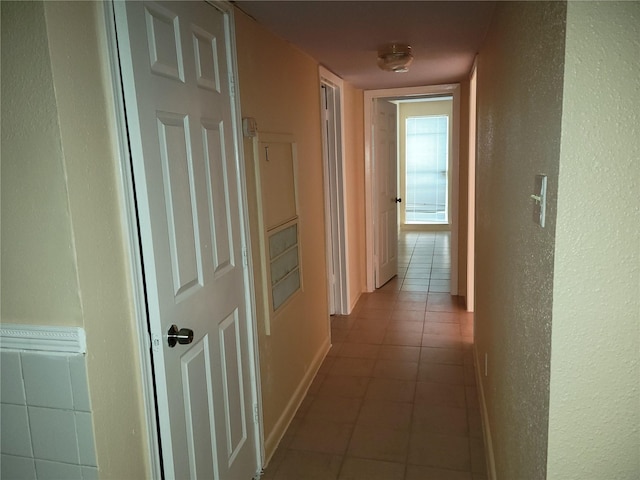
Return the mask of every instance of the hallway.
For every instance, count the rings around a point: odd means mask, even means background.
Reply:
[[[398,249],[398,276],[374,293],[362,295],[352,315],[332,317],[332,347],[297,414],[263,476],[265,480],[478,480],[487,478],[472,351],[473,333],[473,315],[467,313],[457,299],[449,295],[450,264],[449,233],[406,232],[400,235]]]

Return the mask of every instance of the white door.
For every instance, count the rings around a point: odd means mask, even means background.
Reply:
[[[138,210],[151,335],[163,465],[166,478],[193,479],[250,480],[259,470],[257,426],[254,416],[255,387],[251,324],[248,320],[247,271],[243,261],[245,239],[235,123],[235,98],[232,90],[233,60],[230,13],[203,2],[115,2],[118,40]],[[192,342],[170,347],[168,336],[171,325],[194,332]]]
[[[376,227],[376,242],[375,247],[376,265],[375,285],[378,289],[397,274],[398,212],[397,202],[401,199],[397,198],[397,109],[396,105],[383,99],[374,99],[374,120],[373,124],[374,152],[373,156],[376,211],[375,217]]]

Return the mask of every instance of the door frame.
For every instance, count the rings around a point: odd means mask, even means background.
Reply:
[[[344,115],[343,80],[325,68],[319,66],[321,113],[326,110],[322,107],[323,101],[322,86],[332,89],[334,97],[333,106],[329,111],[334,127],[333,132],[328,131],[323,112],[321,121],[322,127],[325,218],[328,295],[331,314],[348,315],[351,304],[348,285],[349,273],[348,246],[348,225],[346,221],[347,203],[347,194],[345,186]],[[327,144],[330,139],[335,143],[335,157],[327,150]]]
[[[141,233],[136,202],[136,192],[132,168],[132,157],[130,149],[122,79],[118,48],[114,0],[105,0],[104,5],[106,48],[109,70],[106,74],[114,107],[112,128],[114,132],[116,153],[118,157],[122,206],[121,210],[128,260],[129,277],[131,282],[135,340],[138,352],[138,368],[144,408],[145,438],[148,447],[147,458],[151,478],[164,478],[161,441],[152,353],[152,340],[150,334],[146,290],[140,241]],[[245,164],[243,151],[240,101],[238,89],[238,72],[236,52],[233,6],[222,0],[202,0],[228,15],[230,29],[228,47],[231,63],[233,106],[234,151],[241,171],[239,180],[242,240],[247,265],[244,271],[244,281],[246,289],[246,309],[251,375],[252,401],[255,410],[253,416],[256,423],[256,447],[258,466],[258,473],[264,465],[265,453],[260,377],[256,307],[254,286],[252,280],[253,270],[249,230]]]
[[[467,275],[466,298],[466,308],[468,312],[475,312],[475,216],[476,204],[475,200],[476,182],[477,118],[477,57],[472,66],[469,83],[469,148],[468,171],[468,199],[467,216],[468,220],[467,231]]]
[[[373,120],[373,100],[381,98],[394,99],[438,95],[451,95],[453,99],[452,149],[451,153],[452,167],[451,172],[452,182],[451,224],[451,295],[458,295],[458,281],[459,189],[460,106],[460,84],[446,84],[440,85],[370,90],[364,90],[364,116],[365,164],[365,219],[366,263],[367,267],[366,284],[367,292],[375,291],[375,266],[374,247],[376,234],[374,225],[375,207],[375,197],[373,172],[374,166],[372,138]]]

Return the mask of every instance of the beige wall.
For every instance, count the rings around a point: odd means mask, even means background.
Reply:
[[[569,2],[567,9],[567,30],[555,264],[549,424],[548,478],[565,480],[591,478],[640,479],[640,202],[638,194],[640,179],[640,142],[638,133],[640,98],[640,2],[609,3]]]
[[[478,133],[476,231],[476,350],[482,366],[488,354],[488,376],[482,378],[497,473],[500,479],[545,478],[546,469],[549,375],[557,191],[564,60],[565,4],[553,2],[498,3],[492,25],[478,58]],[[543,230],[533,222],[533,202],[529,196],[533,191],[536,174],[548,174],[547,224]]]
[[[364,113],[363,94],[362,90],[354,88],[345,82],[343,90],[344,100],[344,140],[345,162],[346,217],[348,237],[347,252],[349,264],[349,277],[348,281],[350,304],[352,310],[363,291],[366,291],[366,258],[365,235],[364,184],[364,126],[363,117]]]
[[[2,128],[1,132],[2,158],[1,184],[2,192],[1,317],[3,322],[26,324],[45,324],[71,326],[82,326],[82,315],[75,254],[68,201],[65,169],[51,67],[43,3],[2,2]]]
[[[90,2],[13,3],[2,2],[2,104],[4,118],[2,125],[2,321],[44,325],[72,325],[85,327],[87,337],[87,360],[98,464],[101,478],[148,478],[137,356],[119,198],[118,161],[115,155],[105,49],[103,42],[102,4]]]
[[[293,415],[329,345],[329,323],[325,252],[323,176],[320,112],[320,88],[317,62],[268,32],[248,17],[236,11],[236,26],[242,117],[255,117],[260,132],[292,134],[297,142],[301,264],[304,288],[302,294],[295,296],[271,323],[271,335],[266,336],[264,326],[264,312],[258,310],[258,321],[264,427],[267,456],[271,455]],[[254,266],[256,278],[260,278],[260,262],[256,241],[259,230],[256,221],[257,205],[251,141],[245,140],[245,159],[247,168]],[[263,299],[260,282],[256,282],[258,300]]]

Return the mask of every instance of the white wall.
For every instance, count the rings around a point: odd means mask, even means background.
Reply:
[[[567,31],[556,242],[549,421],[548,479],[638,479],[640,475],[640,199],[638,192],[640,180],[640,2],[605,3],[569,2],[567,10]]]

